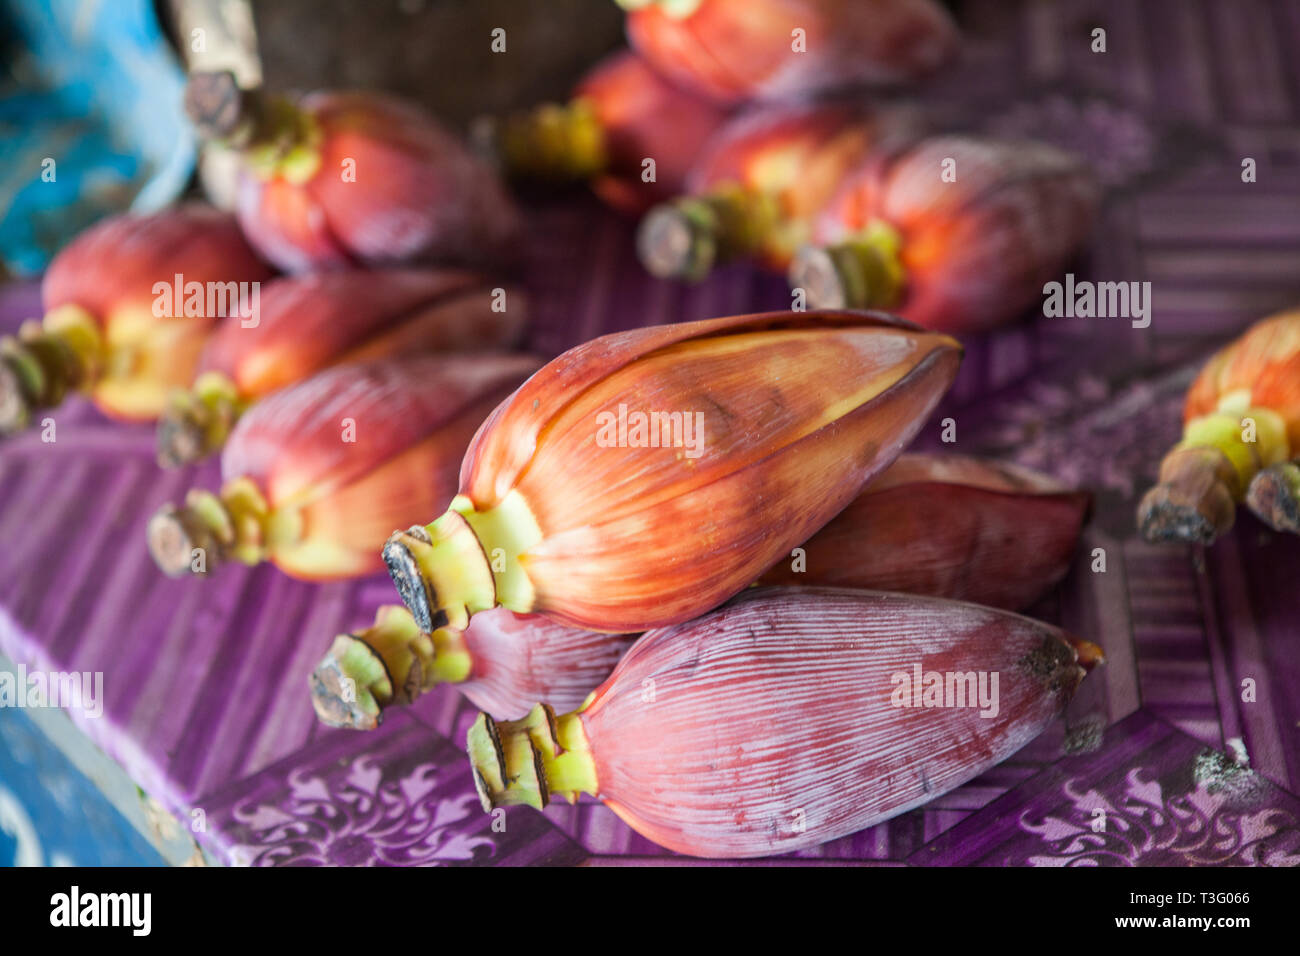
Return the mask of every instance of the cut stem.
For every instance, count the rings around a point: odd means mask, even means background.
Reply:
[[[222,373],[208,372],[199,377],[192,389],[177,391],[170,396],[168,406],[159,420],[157,435],[157,458],[161,467],[175,467],[200,461],[224,445],[234,425],[246,407],[234,383]]]
[[[725,185],[697,197],[682,197],[654,208],[646,216],[638,230],[637,241],[639,258],[650,273],[661,278],[680,278],[692,281],[702,281],[717,264],[757,253],[780,223],[778,200],[770,195],[735,185]]]
[[[259,89],[241,89],[233,73],[229,71],[191,73],[185,95],[185,110],[200,137],[242,152],[253,170],[265,179],[279,174],[295,184],[304,183],[314,175],[319,166],[320,133],[314,120],[287,98],[270,95]]]
[[[1162,462],[1159,483],[1146,493],[1139,505],[1138,526],[1144,538],[1152,542],[1184,541],[1210,544],[1234,524],[1237,477],[1231,462],[1221,451],[1212,447],[1180,447],[1169,453]]]
[[[352,729],[374,730],[382,720],[382,711],[388,707],[412,704],[420,695],[440,683],[458,683],[470,678],[473,662],[460,632],[442,628],[430,635],[421,631],[406,608],[393,605],[379,608],[373,626],[360,632],[338,635],[310,678],[312,701],[318,717],[327,725]]]
[[[260,89],[242,89],[232,71],[196,71],[190,75],[184,97],[185,111],[201,137],[226,143],[232,146],[242,146],[267,134],[269,121],[268,97]]]
[[[58,406],[71,390],[88,390],[99,378],[106,364],[105,346],[98,326],[90,314],[75,306],[65,306],[51,312],[43,322],[29,321],[23,324],[16,335],[0,337],[0,435],[13,434],[29,426],[38,410]]]
[[[252,566],[265,560],[272,548],[293,536],[292,516],[272,512],[262,494],[250,480],[241,478],[227,482],[219,494],[195,488],[187,493],[183,506],[165,505],[148,521],[147,536],[150,553],[161,570],[173,577],[189,574],[206,575],[225,562],[233,560]]]
[[[532,610],[534,597],[532,586],[519,563],[519,556],[542,536],[530,509],[517,491],[512,491],[501,503],[480,513],[464,495],[454,497],[449,511],[429,525],[394,533],[385,545],[382,555],[403,602],[421,630],[430,632],[443,627],[464,631],[471,615],[499,604],[522,614]]]
[[[890,309],[900,300],[907,276],[900,259],[901,238],[894,228],[878,220],[873,222],[857,236],[843,243],[822,248],[807,247],[799,251],[792,262],[788,276],[790,285],[805,292],[807,309],[867,308]]]
[[[1267,409],[1252,407],[1237,408],[1234,401],[1225,400],[1220,410],[1189,421],[1185,427],[1183,440],[1162,460],[1158,484],[1147,492],[1138,506],[1137,522],[1144,539],[1153,542],[1183,541],[1209,544],[1233,527],[1235,510],[1259,469],[1287,458],[1286,430],[1278,414]]]
[[[1300,462],[1293,460],[1273,464],[1259,472],[1250,483],[1246,499],[1248,505],[1254,514],[1275,530],[1300,534]]]
[[[549,705],[539,703],[521,720],[495,722],[487,713],[479,713],[466,737],[477,790],[485,812],[500,806],[526,805],[541,810],[554,795],[575,803],[579,793],[597,794],[599,790],[595,766],[586,733],[580,717],[582,709],[559,717]]]

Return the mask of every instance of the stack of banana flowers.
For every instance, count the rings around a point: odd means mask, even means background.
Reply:
[[[187,89],[187,106],[200,133],[237,151],[241,183],[237,217],[194,203],[152,214],[112,216],[86,230],[56,256],[41,285],[45,317],[0,340],[0,436],[18,432],[80,390],[111,418],[143,422],[159,420],[159,461],[168,467],[196,461],[219,449],[244,411],[255,401],[340,363],[412,354],[500,350],[517,344],[527,317],[524,295],[512,284],[453,264],[498,265],[510,262],[519,214],[494,171],[421,109],[390,97],[359,92],[319,93],[295,100],[262,90],[241,90],[229,73],[197,73]],[[302,275],[276,278],[276,269]]]
[[[1070,262],[1090,234],[1100,196],[1099,187],[1082,161],[1046,145],[931,133],[909,108],[870,106],[873,88],[916,82],[952,61],[959,34],[944,9],[927,0],[618,0],[626,10],[630,46],[667,81],[736,113],[701,144],[678,195],[648,211],[639,228],[640,260],[655,277],[699,280],[721,263],[744,258],[789,276],[796,302],[811,308],[883,308],[928,328],[958,333],[980,331],[1019,318],[1041,294],[1042,284]]]
[[[166,573],[209,575],[225,564],[272,562],[290,575],[316,581],[381,571],[380,549],[392,529],[442,509],[453,496],[462,452],[485,417],[542,362],[507,350],[519,344],[527,318],[527,297],[513,282],[456,263],[505,261],[518,225],[516,209],[494,171],[420,109],[389,97],[363,93],[318,93],[297,100],[238,87],[229,73],[200,73],[191,78],[186,104],[200,132],[236,150],[240,161],[241,195],[237,217],[194,203],[151,215],[114,216],[85,231],[57,256],[42,283],[45,317],[0,340],[0,435],[19,431],[79,389],[111,418],[158,423],[158,460],[164,467],[190,464],[221,450],[222,485],[195,488],[151,519],[146,536],[153,557]]]
[[[146,540],[155,560],[169,575],[211,574],[224,564],[272,562],[291,575],[317,581],[380,571],[380,549],[391,530],[444,508],[455,492],[459,459],[482,420],[542,362],[508,350],[520,341],[527,318],[527,297],[514,283],[453,262],[503,262],[518,228],[517,212],[494,171],[432,118],[408,103],[368,93],[317,93],[298,100],[239,87],[228,72],[192,76],[185,101],[200,133],[235,150],[240,162],[240,199],[237,217],[195,203],[147,216],[114,216],[85,231],[57,256],[42,283],[45,317],[0,340],[0,435],[24,428],[74,390],[86,392],[106,415],[133,421],[158,421],[158,460],[164,467],[190,464],[221,450],[222,485],[190,490],[182,502],[162,508],[149,523]]]
[[[817,311],[749,315],[615,333],[578,346],[541,368],[487,416],[462,460],[458,492],[443,515],[392,534],[382,552],[405,607],[383,607],[371,627],[335,638],[311,679],[313,702],[322,721],[362,729],[441,682],[457,685],[482,709],[467,742],[484,808],[594,794],[648,838],[681,852],[718,857],[763,855],[821,843],[911,808],[969,779],[1021,747],[1058,715],[1101,652],[1096,646],[1008,611],[953,599],[970,598],[1016,607],[1034,600],[1065,573],[1089,508],[1089,498],[1033,473],[976,459],[902,454],[954,379],[962,352],[956,340],[877,312]],[[972,679],[968,706],[934,699],[920,675],[936,668]],[[798,809],[808,817],[789,840],[773,821]],[[902,694],[898,678],[916,673],[915,693]],[[912,588],[909,596],[870,588]]]
[[[73,243],[46,277],[45,320],[0,343],[0,430],[13,431],[78,388],[114,417],[157,421],[159,463],[182,466],[219,452],[222,480],[159,510],[147,527],[147,547],[165,573],[198,577],[264,561],[307,581],[349,578],[388,568],[402,603],[382,607],[370,627],[335,637],[310,679],[313,704],[324,723],[364,730],[441,683],[459,687],[482,711],[466,742],[484,808],[596,796],[642,834],[676,851],[714,857],[754,856],[809,847],[903,812],[970,779],[1021,747],[1056,717],[1102,654],[1098,646],[1021,615],[1069,570],[1090,498],[1022,468],[957,456],[903,454],[955,379],[963,350],[947,331],[984,328],[1014,314],[1041,273],[1058,268],[1086,231],[1096,193],[1078,165],[1050,150],[924,135],[910,113],[815,97],[854,86],[911,80],[939,68],[956,46],[951,21],[931,0],[665,0],[629,4],[630,53],[617,54],[581,82],[571,103],[507,119],[487,132],[502,168],[523,176],[584,181],[615,207],[649,214],[640,232],[640,254],[655,273],[698,279],[719,263],[746,256],[774,270],[799,270],[814,308],[645,328],[598,337],[548,362],[516,351],[528,305],[516,286],[482,270],[512,261],[520,218],[491,166],[413,105],[365,92],[320,92],[296,99],[238,87],[230,74],[195,74],[186,102],[199,133],[239,154],[238,216],[196,207],[106,222]],[[188,308],[192,285],[251,287],[236,309]],[[1293,442],[1259,463],[1275,483],[1288,481]],[[958,188],[925,185],[941,155],[956,157]],[[789,41],[796,27],[821,53],[797,59]],[[157,288],[175,278],[176,295],[160,309]]]
[[[811,585],[896,591],[961,600],[1009,610],[1027,609],[1066,576],[1091,506],[1091,496],[1024,469],[965,456],[904,453],[824,528],[758,578],[759,585],[799,587]],[[562,711],[575,710],[606,677],[638,634],[606,633],[568,626],[540,614],[518,614],[500,606],[475,615],[463,632],[447,626],[423,633],[404,606],[382,606],[370,627],[337,636],[312,676],[312,698],[321,720],[332,726],[369,730],[379,725],[385,708],[408,705],[436,685],[452,682],[475,705],[498,719],[518,719],[540,699]]]
[[[1158,483],[1146,493],[1139,505],[1136,524],[1149,541],[1210,544],[1233,527],[1237,505],[1244,500],[1261,520],[1278,530],[1300,532],[1300,471],[1295,460],[1300,454],[1300,309],[1262,318],[1208,361],[1189,388],[1184,405],[1183,438],[1161,461]]]
[[[646,229],[643,257],[654,274],[699,278],[716,262],[743,256],[782,259],[797,230],[807,225],[806,212],[834,182],[837,168],[873,129],[854,128],[854,117],[784,116],[779,104],[804,103],[917,80],[944,66],[956,52],[958,33],[948,14],[932,0],[877,0],[867,4],[837,0],[619,0],[628,9],[626,27],[630,49],[614,53],[580,80],[570,101],[478,123],[479,142],[511,179],[545,183],[588,181],[599,196],[619,211],[640,214],[652,205],[690,196],[682,208],[665,207]],[[808,188],[800,188],[799,177],[810,177]]]
[[[1101,193],[1081,160],[1047,145],[951,135],[925,135],[917,112],[904,108],[874,109],[844,101],[769,107],[744,112],[713,137],[686,180],[687,194],[652,209],[642,221],[637,242],[642,263],[653,275],[697,280],[725,261],[748,257],[770,270],[784,271],[808,308],[885,308],[924,327],[959,333],[980,331],[1017,318],[1040,297],[1043,283],[1060,272],[1079,251],[1091,231]]]

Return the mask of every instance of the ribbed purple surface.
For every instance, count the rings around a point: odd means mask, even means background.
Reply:
[[[1005,456],[1097,490],[1099,504],[1074,573],[1037,613],[1104,644],[1110,663],[1087,679],[1065,719],[1006,763],[921,810],[799,856],[805,860],[932,863],[1201,863],[1209,851],[1178,829],[1230,820],[1240,838],[1215,863],[1297,863],[1300,712],[1300,539],[1272,534],[1244,514],[1233,534],[1210,551],[1144,545],[1133,533],[1132,506],[1179,430],[1180,399],[1197,360],[1254,319],[1300,300],[1300,0],[1072,0],[1053,4],[984,0],[964,4],[965,62],[925,94],[951,123],[1054,140],[1090,154],[1112,191],[1080,276],[1154,283],[1155,320],[1143,331],[1120,319],[1038,320],[968,341],[968,360],[941,414],[958,420],[958,451]],[[370,736],[317,727],[305,691],[307,673],[334,633],[360,625],[393,594],[386,578],[316,587],[289,581],[272,569],[228,568],[212,581],[166,581],[152,567],[142,541],[148,514],[192,485],[215,486],[212,468],[162,474],[152,465],[152,431],[109,424],[78,403],[57,411],[57,442],[26,434],[0,448],[0,650],[28,666],[105,672],[106,716],[81,724],[144,787],[183,815],[203,809],[202,841],[236,863],[629,862],[676,859],[629,830],[598,802],[482,816],[459,747],[474,711],[452,691],[438,691]],[[634,262],[631,227],[582,198],[534,211],[530,283],[537,315],[531,345],[545,354],[618,328],[788,306],[785,283],[736,266],[695,288],[649,280]],[[31,291],[7,289],[0,305],[6,326],[36,309]],[[1104,803],[1113,826],[1095,838],[1092,813]],[[1108,53],[1089,52],[1090,30],[1107,29]],[[1241,159],[1258,161],[1258,183],[1241,183]],[[1245,756],[1250,770],[1224,765],[1219,750]],[[1106,573],[1090,571],[1092,549],[1106,550]],[[1255,700],[1242,702],[1244,680],[1254,681]]]

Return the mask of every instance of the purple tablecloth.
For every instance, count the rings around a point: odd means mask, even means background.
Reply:
[[[1072,0],[1055,4],[985,0],[964,5],[965,62],[924,94],[947,124],[1050,139],[1089,154],[1112,191],[1087,257],[1074,271],[1101,281],[1152,281],[1154,320],[1143,330],[1122,319],[1035,319],[968,342],[968,359],[940,415],[957,419],[957,452],[1004,456],[1096,490],[1099,504],[1070,578],[1034,612],[1104,644],[1110,663],[1089,676],[1064,719],[1010,760],[922,809],[784,861],[1065,865],[1071,863],[1300,864],[1300,538],[1272,534],[1243,513],[1233,533],[1210,550],[1148,546],[1134,535],[1132,506],[1178,433],[1182,393],[1199,359],[1254,319],[1300,298],[1300,0]],[[105,716],[78,719],[88,734],[225,860],[250,863],[603,863],[682,861],[635,834],[597,802],[507,811],[504,831],[478,809],[461,743],[475,711],[451,689],[439,689],[371,735],[327,730],[315,723],[305,679],[334,633],[363,625],[394,593],[386,577],[316,587],[291,581],[271,568],[227,568],[212,580],[167,581],[144,550],[143,526],[153,510],[195,484],[215,485],[213,467],[164,473],[153,467],[152,430],[108,424],[81,403],[57,411],[57,442],[26,434],[0,448],[0,652],[33,668],[104,672]],[[530,280],[537,314],[531,345],[546,354],[616,328],[789,306],[784,282],[736,266],[695,288],[650,280],[634,262],[631,226],[582,199],[534,210]],[[6,326],[36,307],[30,291],[9,289],[0,303]],[[1090,52],[1091,31],[1107,30],[1107,53]],[[1256,159],[1258,182],[1241,181],[1242,158]],[[1105,549],[1105,572],[1091,570],[1095,548]]]

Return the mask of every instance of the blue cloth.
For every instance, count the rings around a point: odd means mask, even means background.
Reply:
[[[0,707],[0,868],[17,865],[140,866],[165,866],[164,859],[78,769],[41,732],[21,710]]]
[[[149,0],[0,0],[0,258],[14,274],[35,274],[78,231],[103,215],[127,209],[151,211],[171,203],[185,187],[195,164],[196,144],[183,112],[184,75],[159,26]]]

